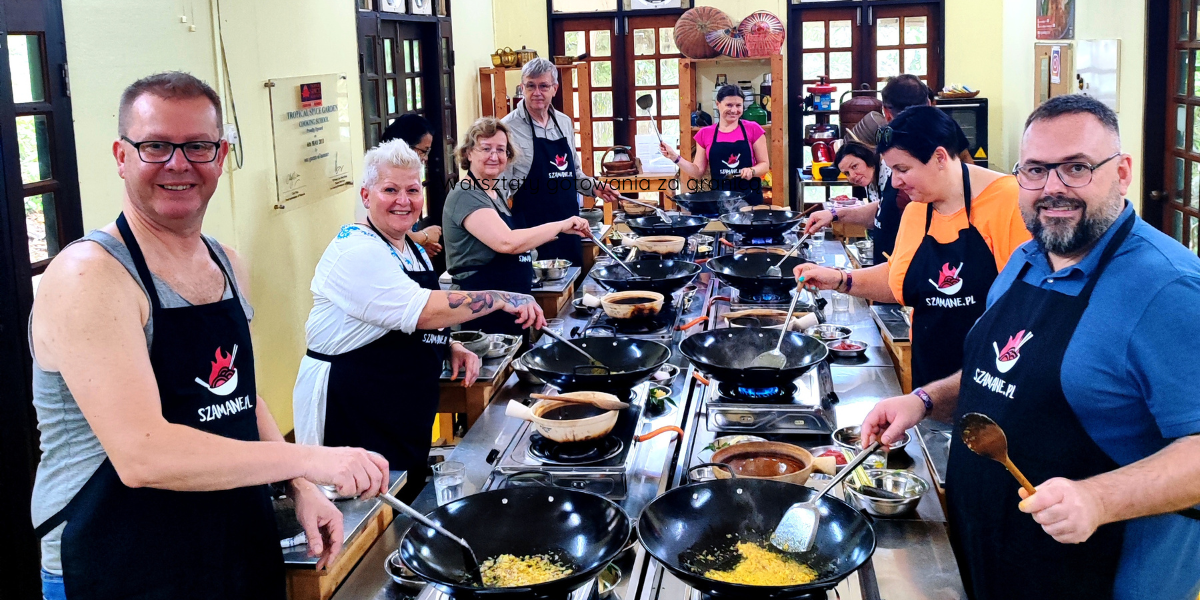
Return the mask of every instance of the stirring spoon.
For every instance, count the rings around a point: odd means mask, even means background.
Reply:
[[[1029,495],[1033,495],[1037,491],[1034,487],[1009,458],[1006,435],[1000,426],[987,416],[979,413],[966,413],[960,421],[962,428],[962,439],[968,448],[977,454],[1001,463],[1014,476]]]

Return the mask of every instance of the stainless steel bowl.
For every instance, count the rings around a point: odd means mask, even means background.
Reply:
[[[806,329],[804,333],[824,342],[834,341],[848,338],[853,331],[848,327],[831,324],[821,324]]]
[[[660,385],[670,389],[678,376],[680,371],[679,367],[669,363],[665,363],[655,373],[651,378],[651,384]],[[656,376],[661,372],[665,372],[667,377],[660,379]]]
[[[489,349],[491,345],[491,338],[488,334],[478,331],[458,331],[450,333],[453,341],[457,341],[462,343],[466,349],[482,357]]]
[[[833,356],[841,358],[856,358],[865,354],[868,346],[866,342],[847,338],[843,340],[834,340],[826,342],[826,345]],[[843,342],[858,345],[861,349],[853,350],[841,350],[834,347]]]
[[[835,431],[833,435],[834,444],[839,447],[849,449],[856,453],[860,452],[863,448],[861,442],[860,426],[856,425],[843,427]],[[891,444],[888,450],[894,450],[902,448],[908,444],[911,439],[911,435],[906,431],[903,438]]]
[[[883,517],[902,515],[912,511],[917,507],[921,498],[929,489],[929,482],[909,471],[885,469],[870,469],[866,472],[874,487],[903,496],[902,500],[884,499],[862,494],[852,478],[846,478],[845,495],[850,504],[865,511],[872,516]]]
[[[563,259],[551,259],[547,260],[539,260],[532,263],[536,276],[546,281],[551,281],[561,279],[566,276],[567,270],[573,265],[570,261]]]
[[[521,343],[521,336],[498,334],[492,334],[490,337],[490,345],[484,358],[499,358],[507,355],[513,348]]]
[[[393,581],[398,584],[402,591],[409,595],[415,595],[420,593],[424,589],[426,582],[405,566],[399,556],[399,550],[392,552],[385,561],[384,569]]]

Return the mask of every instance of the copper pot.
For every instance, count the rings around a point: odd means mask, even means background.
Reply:
[[[863,84],[862,89],[856,90],[850,90],[842,94],[839,104],[839,121],[844,131],[849,131],[870,112],[882,112],[883,105],[879,95],[880,91],[870,88],[869,84]],[[874,145],[874,140],[867,141],[858,140],[869,145]],[[851,97],[847,100],[847,95]]]

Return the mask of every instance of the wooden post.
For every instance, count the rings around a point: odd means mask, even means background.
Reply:
[[[589,62],[577,62],[575,66],[577,74],[579,98],[579,113],[580,153],[584,173],[589,176],[594,176],[596,172],[594,163],[593,148],[593,133]]]
[[[686,160],[691,160],[694,155],[694,143],[691,122],[691,114],[696,104],[696,73],[695,64],[692,59],[685,58],[680,60],[679,69],[679,76],[680,88],[679,92],[680,102],[680,138],[678,152]],[[694,191],[691,186],[691,178],[680,169],[679,178],[679,193],[685,193]]]
[[[492,86],[494,95],[493,98],[493,116],[499,120],[509,113],[507,89],[506,77],[507,69],[500,67],[493,70]]]
[[[487,67],[480,67],[479,73],[481,117],[494,116],[494,93],[492,87],[492,76],[493,68]]]
[[[772,103],[771,142],[770,154],[772,182],[772,204],[778,206],[791,206],[788,191],[790,187],[787,172],[785,153],[786,149],[784,142],[784,128],[787,111],[787,105],[784,99],[783,85],[784,81],[782,58],[782,53],[776,53],[771,56],[772,91],[771,95]]]

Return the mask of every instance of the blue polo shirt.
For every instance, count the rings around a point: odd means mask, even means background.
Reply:
[[[1022,280],[1032,286],[1077,296],[1097,268],[1101,253],[1126,219],[1137,219],[1130,233],[1101,276],[1065,353],[1060,380],[1066,397],[1087,432],[1114,461],[1124,466],[1150,456],[1180,437],[1200,433],[1200,390],[1195,382],[1200,355],[1200,258],[1185,247],[1140,219],[1127,201],[1123,213],[1087,256],[1078,264],[1053,273],[1044,249],[1034,240],[1019,247],[991,287],[987,304],[989,308],[1011,287],[1023,265],[1031,265]],[[1200,521],[1172,514],[1138,519],[1126,523],[1123,552],[1117,578],[1116,599],[1195,600],[1200,592]]]

